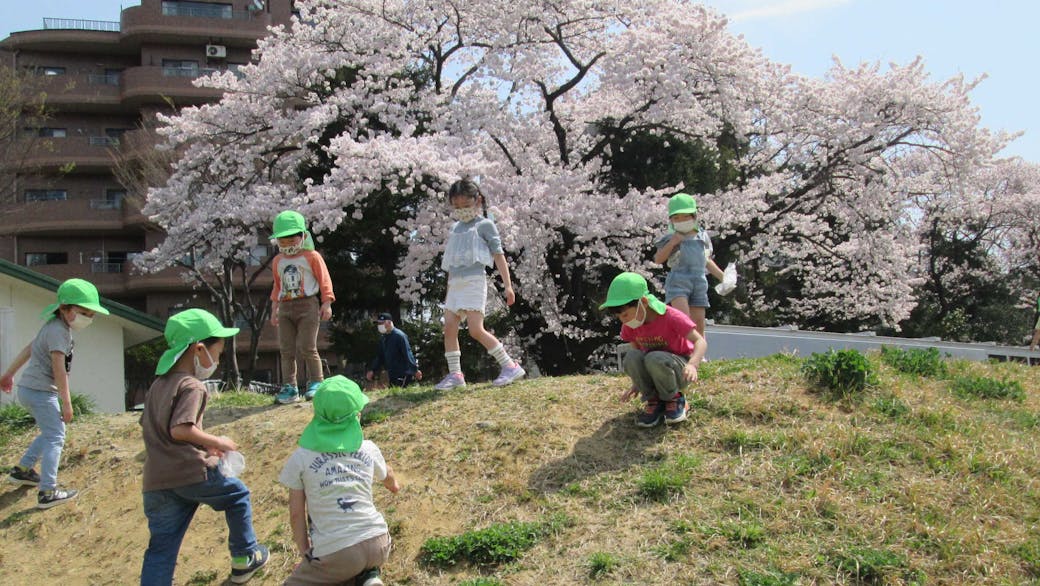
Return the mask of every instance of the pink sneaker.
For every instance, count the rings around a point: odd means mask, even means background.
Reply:
[[[450,390],[454,388],[462,388],[466,386],[466,383],[464,377],[461,373],[448,373],[441,381],[434,386],[434,390]]]
[[[510,365],[502,368],[498,377],[493,382],[493,386],[505,386],[524,376],[527,372],[515,361]]]

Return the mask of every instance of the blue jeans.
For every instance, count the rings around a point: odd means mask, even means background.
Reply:
[[[33,468],[38,460],[41,464],[39,490],[43,491],[56,489],[57,483],[57,472],[65,438],[65,424],[61,417],[60,405],[57,393],[40,391],[18,386],[18,401],[31,412],[40,431],[39,435],[32,441],[19,462],[19,466],[26,469]]]
[[[147,518],[150,535],[149,544],[144,556],[141,574],[141,585],[171,586],[178,554],[185,533],[199,505],[205,504],[218,511],[224,511],[229,531],[228,546],[232,557],[250,555],[258,546],[251,519],[252,514],[249,489],[237,478],[226,478],[215,468],[209,468],[206,481],[182,487],[143,492],[144,511]]]

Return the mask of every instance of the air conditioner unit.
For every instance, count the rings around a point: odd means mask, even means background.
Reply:
[[[214,58],[225,58],[227,54],[226,47],[221,45],[206,45],[206,53],[207,57]]]

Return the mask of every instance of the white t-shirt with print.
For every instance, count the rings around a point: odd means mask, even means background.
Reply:
[[[319,558],[371,538],[388,533],[388,527],[383,517],[375,508],[372,497],[372,485],[374,481],[383,481],[387,475],[386,463],[378,447],[371,441],[365,440],[357,451],[352,453],[321,453],[300,447],[290,456],[279,477],[279,482],[291,489],[304,490],[306,496],[313,556]]]

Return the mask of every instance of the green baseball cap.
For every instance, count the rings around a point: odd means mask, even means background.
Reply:
[[[648,285],[644,277],[635,273],[625,272],[615,277],[609,287],[606,301],[600,305],[599,309],[622,306],[646,296],[650,307],[657,313],[663,315],[666,310],[666,305],[654,296],[649,293]]]
[[[224,327],[216,317],[206,310],[193,308],[178,313],[170,317],[165,326],[164,335],[169,348],[160,358],[155,371],[158,376],[165,375],[188,347],[193,344],[211,337],[227,338],[237,334],[240,329]]]
[[[693,196],[685,193],[680,193],[670,197],[668,204],[668,213],[669,217],[679,214],[695,214],[697,211],[697,205]]]
[[[84,279],[73,278],[62,283],[57,290],[57,302],[47,306],[41,314],[41,318],[47,318],[53,315],[54,311],[61,305],[76,305],[108,316],[110,312],[101,305],[98,292],[94,285]]]
[[[296,234],[306,232],[306,223],[304,217],[298,212],[288,210],[280,213],[274,218],[272,238],[284,238]]]
[[[357,415],[370,400],[355,382],[341,375],[337,375],[324,380],[319,386],[313,400],[314,416],[303,432],[298,442],[301,447],[318,452],[326,453],[353,452],[360,448],[363,438],[360,422]]]

